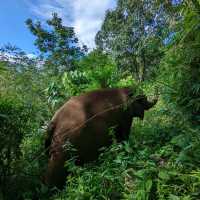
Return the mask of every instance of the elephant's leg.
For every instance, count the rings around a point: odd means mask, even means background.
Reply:
[[[64,167],[65,160],[64,155],[64,154],[60,152],[57,152],[52,155],[51,156],[48,163],[48,168],[44,178],[45,183],[49,186],[52,187],[56,186],[58,188],[62,190],[65,184],[67,175],[67,171]]]
[[[126,118],[128,119],[123,119],[120,123],[116,130],[116,138],[118,142],[120,142],[124,140],[128,140],[131,128],[132,120],[132,118]]]

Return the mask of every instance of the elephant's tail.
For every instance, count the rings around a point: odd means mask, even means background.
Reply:
[[[47,128],[47,132],[45,140],[45,144],[46,154],[49,155],[49,150],[52,140],[53,135],[55,128],[55,124],[51,121],[48,126]]]

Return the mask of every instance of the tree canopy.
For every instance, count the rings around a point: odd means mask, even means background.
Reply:
[[[40,21],[34,23],[31,19],[27,19],[26,23],[28,27],[32,34],[36,36],[35,45],[40,51],[42,55],[45,59],[45,65],[56,75],[66,70],[73,69],[75,66],[75,61],[81,58],[87,51],[87,47],[84,45],[80,47],[78,40],[74,32],[74,28],[63,25],[62,19],[54,12],[51,19],[47,20],[48,27],[43,25]]]
[[[154,70],[158,65],[164,54],[163,53],[164,40],[169,37],[169,35],[175,32],[178,27],[173,26],[180,17],[180,13],[177,12],[179,4],[175,5],[169,1],[157,1],[153,0],[149,1],[144,0],[140,1],[134,0],[119,0],[115,9],[107,12],[101,29],[96,36],[96,43],[98,47],[104,51],[112,53],[116,60],[119,67],[130,70],[134,74],[136,79],[142,81],[152,74]]]

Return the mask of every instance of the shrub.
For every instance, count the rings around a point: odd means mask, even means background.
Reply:
[[[34,106],[25,104],[26,103],[19,101],[16,97],[15,99],[11,97],[7,98],[2,97],[0,100],[0,148],[0,178],[2,194],[5,199],[17,199],[21,198],[24,191],[31,190],[30,188],[34,185],[34,180],[38,179],[26,175],[26,167],[28,167],[28,161],[24,159],[24,154],[27,149],[22,149],[22,144],[28,141],[27,137],[28,138],[33,137],[35,131],[36,133],[40,125],[39,121],[36,117],[36,112],[37,110]],[[39,146],[38,141],[31,140],[32,144],[29,144],[32,150],[32,157],[34,152],[33,151],[40,147]],[[31,174],[31,169],[27,172]],[[29,151],[25,153],[30,153]],[[28,155],[31,157],[31,154]],[[35,145],[35,149],[33,148]]]

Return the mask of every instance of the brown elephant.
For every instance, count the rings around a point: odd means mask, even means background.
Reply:
[[[65,146],[68,144],[72,144],[77,150],[78,159],[80,163],[92,161],[97,158],[101,147],[110,145],[112,141],[112,137],[109,133],[109,127],[115,127],[115,134],[117,141],[120,141],[128,139],[133,118],[136,117],[143,119],[145,110],[147,110],[155,105],[157,101],[149,102],[146,96],[142,95],[134,97],[132,90],[129,88],[122,88],[118,89],[102,89],[86,93],[79,96],[75,96],[71,98],[56,112],[51,121],[48,130],[48,136],[46,140],[46,148],[49,149],[49,157],[47,173],[44,178],[46,184],[50,186],[56,186],[61,189],[65,182],[67,173],[64,167],[65,161],[70,158],[70,153]]]

